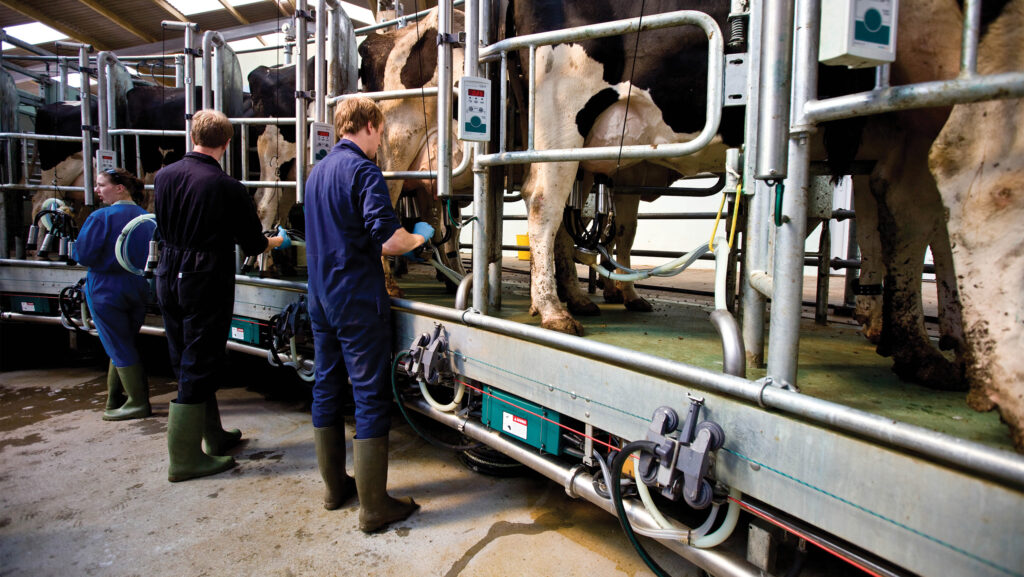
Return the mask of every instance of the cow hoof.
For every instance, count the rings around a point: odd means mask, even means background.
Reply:
[[[603,294],[604,302],[611,304],[623,304],[625,301],[623,293],[621,291],[613,290],[606,290]]]
[[[968,384],[962,370],[955,365],[939,355],[932,356],[908,360],[897,359],[894,363],[893,370],[902,380],[917,383],[929,389],[944,391],[968,391]]]
[[[989,412],[996,408],[996,404],[986,391],[986,387],[984,385],[971,388],[966,398],[966,402],[971,409],[980,412]]]
[[[562,317],[554,319],[543,321],[541,326],[547,329],[567,334],[578,336],[583,336],[584,330],[581,324],[570,317]]]
[[[573,302],[571,301],[567,303],[567,308],[571,314],[579,316],[599,316],[601,313],[600,308],[590,300],[585,300],[581,302]]]
[[[653,306],[649,302],[642,298],[638,298],[625,303],[625,308],[630,311],[635,312],[653,312]]]
[[[404,298],[405,295],[402,289],[396,285],[392,287],[388,287],[387,290],[389,297],[394,298]]]

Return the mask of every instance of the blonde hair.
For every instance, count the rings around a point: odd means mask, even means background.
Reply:
[[[225,145],[234,133],[233,127],[225,114],[219,111],[210,109],[204,109],[195,113],[192,118],[191,137],[194,144],[209,148],[218,148]]]
[[[370,125],[379,130],[384,122],[384,115],[376,103],[365,97],[355,97],[342,100],[336,104],[334,116],[334,126],[336,135],[340,137],[345,134],[355,134]]]

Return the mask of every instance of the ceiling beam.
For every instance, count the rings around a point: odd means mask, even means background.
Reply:
[[[50,27],[76,41],[92,45],[96,50],[104,50],[108,49],[108,45],[87,34],[80,31],[75,28],[58,21],[38,9],[32,4],[18,0],[0,0],[0,4],[10,9],[20,13],[27,17]]]
[[[186,16],[173,6],[164,0],[152,0],[153,2],[176,18],[178,20],[182,22],[188,22],[190,21]]]
[[[240,14],[237,10],[228,0],[219,0],[220,4],[237,20],[242,24],[251,24],[242,14]]]
[[[141,30],[112,11],[102,6],[95,0],[77,0],[81,3],[87,6],[120,27],[147,42],[156,42],[158,38]]]

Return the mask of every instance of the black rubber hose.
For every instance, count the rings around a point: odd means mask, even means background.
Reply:
[[[634,441],[624,446],[612,463],[611,495],[619,522],[627,538],[645,563],[657,577],[669,577],[662,567],[654,561],[640,543],[629,522],[622,500],[622,490],[621,486],[622,470],[627,460],[633,452],[639,450],[653,453],[657,445],[651,441]]]

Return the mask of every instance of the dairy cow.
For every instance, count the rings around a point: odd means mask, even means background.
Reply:
[[[361,57],[360,78],[364,91],[394,90],[437,86],[437,10],[399,30],[369,34],[358,49]],[[437,169],[437,99],[433,97],[379,101],[386,120],[377,162],[384,171],[424,171]],[[437,231],[436,241],[448,236],[441,251],[442,263],[461,275],[466,274],[458,254],[458,230],[446,234],[443,215],[448,209],[437,200],[433,180],[388,180],[391,202],[396,205],[403,192],[415,197],[422,218],[432,224]],[[466,169],[463,174],[453,178],[452,187],[453,192],[469,192],[472,185],[472,172]],[[401,291],[386,266],[386,281],[391,296],[401,296]],[[464,66],[462,49],[456,49],[452,70],[461,70]],[[456,143],[453,158],[453,168],[462,160],[462,147]],[[457,11],[453,20],[457,32],[462,29],[463,13]],[[456,212],[454,204],[450,210]]]
[[[538,150],[599,146],[676,143],[693,139],[703,126],[706,107],[707,38],[694,26],[643,32],[638,41],[635,34],[537,48],[536,55],[537,84],[535,97],[537,110],[535,141]],[[556,250],[556,242],[565,244],[567,237],[558,234],[563,210],[580,162],[531,164],[523,189],[528,211],[528,228],[533,252],[531,286],[532,311],[540,315],[543,327],[578,335],[584,330],[559,300],[555,275],[555,257],[566,250]],[[611,2],[558,2],[550,0],[510,3],[506,25],[507,35],[524,35],[639,16],[640,5]],[[720,135],[704,150],[691,156],[656,161],[661,165],[685,175],[723,170],[725,149],[742,141],[742,115],[726,111]],[[711,15],[724,30],[729,8],[728,2],[697,1],[645,2],[643,11],[646,15],[682,9],[700,10]],[[583,161],[583,171],[610,175],[614,180],[617,173],[637,161]],[[576,282],[564,286],[568,302],[586,298]],[[524,52],[519,59],[525,64],[527,56]]]
[[[61,142],[43,139],[36,141],[36,154],[41,170],[40,184],[61,187],[80,187],[84,185],[82,147],[81,142]],[[36,111],[36,134],[41,135],[82,136],[81,102],[56,102],[38,107]],[[58,190],[56,191],[40,191],[33,195],[32,215],[36,215],[42,207],[43,202],[50,198],[59,198],[69,206],[79,226],[87,216],[83,210],[85,198],[82,191]],[[91,100],[90,109],[93,119],[97,113],[95,100]]]
[[[948,215],[948,228],[962,305],[966,340],[967,374],[971,385],[967,403],[978,411],[998,409],[1001,419],[1010,426],[1016,450],[1024,452],[1024,323],[1024,242],[1019,232],[1024,216],[1024,98],[957,105],[929,152],[929,162]],[[998,15],[983,34],[979,48],[979,73],[1024,72],[1024,0],[985,3],[991,16]]]

